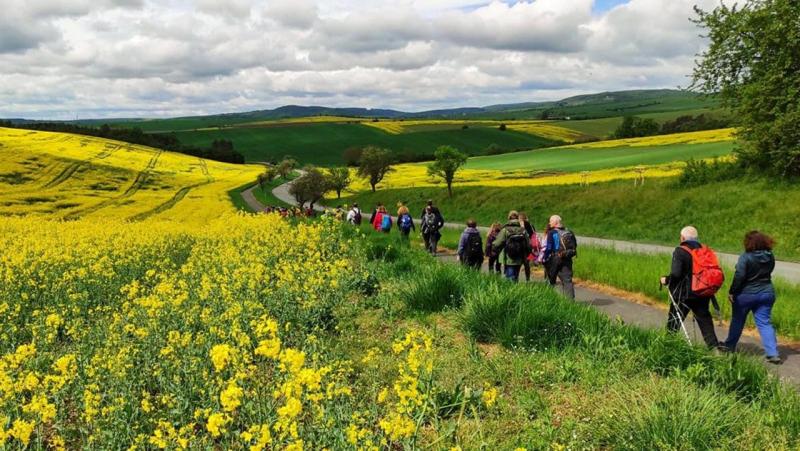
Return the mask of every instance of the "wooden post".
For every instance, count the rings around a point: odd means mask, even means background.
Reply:
[[[580,185],[583,186],[588,186],[588,179],[589,173],[588,171],[584,171],[582,172],[581,173],[581,181]]]
[[[644,186],[644,180],[645,182],[644,174],[646,170],[646,167],[642,166],[637,166],[634,170],[637,174],[637,175],[634,180],[634,185],[635,187],[640,186]]]

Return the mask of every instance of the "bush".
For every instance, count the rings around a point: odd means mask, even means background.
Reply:
[[[714,182],[724,181],[740,177],[746,174],[746,170],[742,165],[735,161],[722,161],[716,158],[710,163],[704,160],[697,160],[691,159],[686,162],[684,170],[678,180],[678,184],[685,187],[698,186]]]

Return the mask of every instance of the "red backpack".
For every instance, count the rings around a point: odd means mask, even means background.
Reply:
[[[696,249],[692,249],[686,245],[681,247],[691,255],[693,265],[692,267],[691,290],[696,296],[704,298],[714,296],[722,286],[724,281],[724,274],[720,266],[718,258],[714,251],[702,244],[701,247]]]

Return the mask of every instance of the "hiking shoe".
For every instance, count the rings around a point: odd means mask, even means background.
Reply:
[[[767,362],[772,364],[779,365],[783,363],[780,357],[781,356],[767,356],[766,359]]]

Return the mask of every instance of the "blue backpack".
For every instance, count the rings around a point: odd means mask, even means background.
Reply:
[[[413,223],[412,218],[409,214],[404,214],[398,219],[398,223],[400,227],[400,229],[404,232],[408,232],[411,230],[412,226]]]
[[[388,214],[384,214],[381,221],[381,230],[385,232],[387,232],[391,230],[392,222],[391,216]]]

